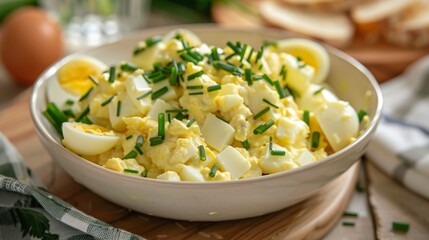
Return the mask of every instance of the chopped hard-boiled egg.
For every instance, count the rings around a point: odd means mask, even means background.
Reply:
[[[193,33],[185,29],[180,29],[163,36],[153,36],[137,44],[130,63],[124,61],[108,67],[96,59],[82,56],[72,59],[61,68],[56,77],[50,81],[48,88],[48,100],[60,107],[58,111],[53,106],[44,113],[64,137],[63,143],[67,148],[91,161],[111,170],[127,174],[170,181],[225,181],[257,177],[267,174],[273,174],[313,163],[346,146],[356,139],[359,131],[359,123],[356,112],[350,104],[339,99],[327,85],[322,84],[329,72],[330,60],[324,47],[310,40],[290,39],[257,48],[235,41],[227,42],[226,48],[206,45]],[[63,122],[62,127],[55,125]]]
[[[116,145],[120,139],[113,131],[100,126],[94,124],[88,125],[89,124],[79,123],[65,122],[62,126],[64,137],[64,144],[71,150],[77,154],[87,156],[91,156],[98,155],[102,153],[107,151]]]

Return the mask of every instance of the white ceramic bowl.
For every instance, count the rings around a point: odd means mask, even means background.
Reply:
[[[197,221],[214,221],[238,219],[261,215],[288,207],[309,197],[315,193],[323,186],[347,170],[363,154],[380,118],[382,102],[382,98],[377,82],[365,67],[349,56],[338,50],[328,47],[331,63],[331,68],[327,82],[332,86],[339,98],[349,101],[355,109],[366,109],[371,120],[369,127],[354,143],[320,161],[292,170],[256,178],[221,182],[198,183],[194,182],[173,182],[127,175],[109,170],[84,159],[65,149],[61,144],[60,137],[42,114],[47,104],[47,81],[54,75],[61,65],[68,61],[67,57],[56,63],[41,75],[34,87],[31,102],[31,113],[39,138],[54,160],[70,175],[78,182],[99,195],[115,203],[140,212],[167,218]],[[197,34],[203,41],[213,45],[224,46],[227,40],[246,42],[257,47],[265,40],[283,39],[289,37],[282,31],[263,29],[241,29],[221,28],[211,25],[191,25],[179,27],[189,29]],[[108,64],[130,59],[132,51],[137,42],[150,36],[168,33],[172,27],[164,28],[148,29],[111,44],[81,52],[99,59]]]

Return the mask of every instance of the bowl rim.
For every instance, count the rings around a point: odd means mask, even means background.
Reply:
[[[285,176],[298,174],[330,163],[337,158],[341,158],[358,145],[360,144],[374,132],[381,119],[383,101],[382,94],[377,81],[370,71],[361,63],[351,56],[340,50],[324,43],[320,43],[328,49],[329,55],[334,55],[348,62],[365,76],[374,90],[374,94],[377,100],[377,106],[374,110],[374,115],[365,131],[355,139],[356,140],[339,151],[332,154],[318,161],[296,168],[272,174],[252,178],[223,181],[195,182],[189,181],[170,181],[148,178],[126,174],[107,169],[80,156],[68,150],[61,144],[56,141],[42,122],[42,114],[36,103],[37,99],[44,96],[39,96],[38,91],[47,80],[56,72],[58,67],[69,58],[82,55],[89,51],[93,51],[113,45],[143,35],[149,36],[157,32],[167,32],[176,29],[187,29],[191,31],[202,31],[200,30],[227,32],[242,32],[261,35],[265,33],[272,38],[275,36],[287,38],[296,37],[293,33],[285,32],[284,30],[262,27],[256,27],[254,28],[221,26],[214,24],[185,24],[148,28],[135,32],[115,41],[92,48],[84,49],[63,57],[51,65],[39,75],[33,87],[30,100],[30,113],[37,132],[42,137],[64,154],[68,155],[73,159],[91,168],[95,171],[102,171],[103,173],[111,175],[122,180],[130,181],[142,184],[146,183],[179,187],[198,187],[203,186],[211,188],[216,188],[220,186],[227,187],[241,186],[242,184],[257,183],[285,177]],[[298,37],[312,40],[317,42],[319,41],[306,37],[298,36]]]

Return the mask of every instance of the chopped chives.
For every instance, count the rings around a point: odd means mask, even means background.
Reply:
[[[154,70],[158,72],[161,72],[163,68],[161,64],[158,62],[154,62],[153,65]]]
[[[207,158],[206,159],[206,154],[205,149],[203,145],[202,145],[198,146],[198,147],[200,159],[201,161],[205,161]]]
[[[280,99],[284,99],[283,98],[287,97],[287,96],[282,87],[281,86],[279,81],[274,81],[274,85],[279,95]]]
[[[242,146],[246,149],[249,149],[250,147],[250,145],[247,139],[246,140],[242,142]]]
[[[232,49],[233,50],[235,54],[239,54],[240,52],[239,48],[236,47],[238,46],[235,46],[232,42],[228,41],[226,45]]]
[[[61,130],[62,123],[67,122],[67,116],[61,111],[59,109],[54,103],[50,102],[49,104],[48,102],[47,108],[43,113],[45,116],[51,123],[60,134],[62,134],[62,128]]]
[[[361,110],[358,111],[358,117],[360,123],[367,114],[367,112],[361,109]]]
[[[207,88],[207,92],[210,92],[217,91],[221,89],[221,85],[213,85],[208,87]]]
[[[342,224],[344,226],[353,226],[356,224],[353,222],[347,221],[343,221]]]
[[[283,90],[286,95],[286,96],[290,96],[290,95],[294,96],[295,92],[294,94],[293,91],[287,86],[285,86],[285,88]]]
[[[138,170],[130,169],[124,169],[124,172],[128,173],[137,174],[138,174]]]
[[[128,154],[125,155],[123,159],[130,159],[134,158],[135,159],[138,155],[138,154],[135,150],[131,150]]]
[[[211,50],[213,60],[220,60],[218,51],[217,47],[213,47]]]
[[[203,85],[194,85],[192,86],[187,86],[186,89],[190,90],[203,89],[204,88]]]
[[[262,77],[264,80],[272,86],[274,85],[274,83],[272,79],[266,74],[263,74]]]
[[[188,115],[184,115],[183,112],[179,112],[174,118],[178,119],[180,121],[188,117]]]
[[[253,83],[252,78],[251,74],[252,76],[252,72],[251,69],[245,69],[245,80],[247,81],[249,86],[251,86]]]
[[[276,105],[272,103],[268,100],[264,98],[263,97],[263,102],[264,102],[273,107],[277,109],[279,109],[279,106]]]
[[[189,122],[185,125],[189,128],[195,121],[195,119],[193,119],[189,120]]]
[[[163,143],[163,141],[162,136],[155,136],[157,137],[153,137],[149,139],[150,143],[150,146],[155,146]]]
[[[409,229],[409,225],[408,223],[393,221],[392,224],[392,230],[394,231],[407,232]]]
[[[256,75],[251,76],[251,80],[254,80],[255,81],[263,79],[262,75],[258,74]]]
[[[136,98],[138,100],[140,100],[146,97],[152,93],[152,90],[148,90],[148,91],[144,93]]]
[[[116,95],[114,95],[108,98],[108,99],[101,103],[102,108],[103,107],[110,103]]]
[[[202,55],[197,52],[195,52],[189,51],[188,54],[193,58],[197,60],[198,62],[203,60],[204,58]]]
[[[197,72],[196,72],[192,74],[187,77],[187,80],[190,81],[194,79],[203,75],[204,73],[204,71],[202,70]]]
[[[209,173],[210,178],[211,177],[215,177],[216,175],[217,170],[218,168],[218,164],[216,163],[214,163]]]
[[[263,124],[262,124],[256,128],[254,129],[253,133],[256,134],[261,134],[268,130],[273,124],[274,126],[274,122],[273,120],[269,120],[269,121]]]
[[[142,151],[141,147],[136,146],[134,147],[137,152],[141,155],[143,154],[143,149]]]
[[[231,59],[232,57],[236,56],[236,53],[232,53],[232,54],[227,55],[224,60],[227,61]]]
[[[161,112],[159,113],[158,114],[158,136],[161,136],[163,140],[165,136],[165,114]]]
[[[269,146],[269,147],[270,152],[273,148],[273,145],[272,138],[270,135]]]
[[[89,119],[87,115],[83,117],[80,122],[87,124],[89,124],[89,125],[94,123]]]
[[[168,88],[167,86],[163,86],[165,87],[161,88],[158,90],[152,93],[151,98],[153,100],[154,100],[160,97],[166,93],[168,92]]]
[[[94,83],[94,85],[98,86],[99,83],[97,83],[99,82],[95,79],[96,78],[91,75],[88,76],[90,80]]]
[[[212,65],[217,69],[220,69],[228,72],[234,75],[239,75],[241,76],[243,72],[243,70],[239,68],[234,65],[228,63],[224,63],[220,61],[213,61]]]
[[[273,41],[270,41],[266,40],[263,42],[263,46],[267,47],[268,46],[272,46],[276,47],[277,46],[277,42]]]
[[[285,156],[286,152],[282,150],[272,150],[270,151],[271,155],[276,156]]]
[[[93,91],[94,87],[92,87],[89,89],[88,90],[84,95],[82,95],[78,101],[80,102],[84,100],[89,96],[92,91]]]
[[[144,137],[141,135],[140,134],[137,138],[135,145],[136,147],[139,146],[137,147],[142,147],[143,145]]]
[[[66,117],[70,117],[74,118],[74,114],[71,109],[67,109],[62,111],[66,116]]]
[[[265,108],[255,115],[253,117],[254,120],[258,119],[260,117],[266,113],[270,110],[270,107],[267,107]]]
[[[205,93],[201,92],[191,92],[193,93],[189,93],[189,95],[202,95]]]
[[[74,100],[70,99],[66,100],[65,104],[69,106],[73,105],[74,104]]]
[[[318,131],[314,131],[312,134],[311,144],[312,148],[316,149],[317,148],[319,147],[320,133]]]
[[[120,65],[121,70],[129,72],[133,72],[137,70],[138,68],[138,67],[130,63],[124,62],[123,61]]]
[[[151,83],[150,79],[144,74],[142,74],[143,79],[149,84]]]
[[[85,116],[89,114],[90,110],[89,106],[87,106],[84,110],[78,117],[76,120],[76,122],[81,122],[81,121]]]
[[[280,72],[281,73],[279,73],[282,78],[282,80],[285,80],[286,78],[287,71],[285,67],[285,65],[282,65]]]
[[[109,83],[113,83],[115,80],[116,70],[115,66],[111,66],[109,69],[109,76],[108,81]]]
[[[154,36],[145,40],[145,47],[139,47],[134,50],[133,55],[136,55],[144,51],[148,48],[154,45],[162,40],[162,37],[160,36]]]
[[[257,63],[263,55],[264,49],[263,45],[262,47],[261,45],[260,51],[257,52],[257,57],[256,55],[255,63]]]
[[[358,215],[358,213],[356,212],[349,211],[345,211],[343,214],[343,216],[357,217]]]
[[[147,177],[148,172],[147,171],[146,169],[142,171],[140,175],[143,177]]]
[[[304,110],[303,115],[303,120],[309,127],[310,123],[310,112],[308,110]]]
[[[171,109],[164,111],[167,113],[173,113],[184,112],[188,112],[188,109]]]
[[[244,58],[245,53],[248,47],[248,44],[244,44],[242,50],[241,48],[240,57],[240,62],[242,62]]]
[[[120,116],[121,106],[121,101],[118,101],[117,106],[116,117],[119,117]]]
[[[156,72],[148,76],[151,79],[152,83],[155,83],[165,80],[167,76],[164,73],[160,72]]]
[[[134,135],[129,135],[128,137],[127,135],[125,139],[128,140],[132,138],[133,136]]]
[[[246,62],[250,62],[251,58],[253,54],[254,50],[255,49],[251,48],[250,52],[246,60],[248,61]]]
[[[177,72],[177,67],[175,66],[173,66],[171,70],[171,72],[169,82],[171,86],[176,86],[177,84],[178,73]]]
[[[193,58],[193,57],[186,53],[184,53],[180,55],[181,58],[186,61],[191,62],[195,65],[197,65],[199,61],[198,60]]]
[[[324,89],[324,87],[320,87],[319,89],[314,92],[313,91],[313,95],[316,95],[321,93]]]
[[[171,122],[171,114],[169,113],[167,113],[167,119],[170,124]]]

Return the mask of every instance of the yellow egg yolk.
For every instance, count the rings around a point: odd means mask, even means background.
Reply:
[[[90,75],[96,79],[101,76],[101,72],[99,67],[90,61],[86,59],[76,59],[72,60],[61,67],[58,72],[58,78],[59,82],[63,89],[70,93],[74,95],[80,96],[86,93],[89,89],[94,84],[89,77]]]
[[[113,130],[110,130],[100,126],[96,125],[77,124],[73,126],[75,127],[74,128],[78,129],[78,130],[83,132],[101,136],[114,136],[115,134]]]

